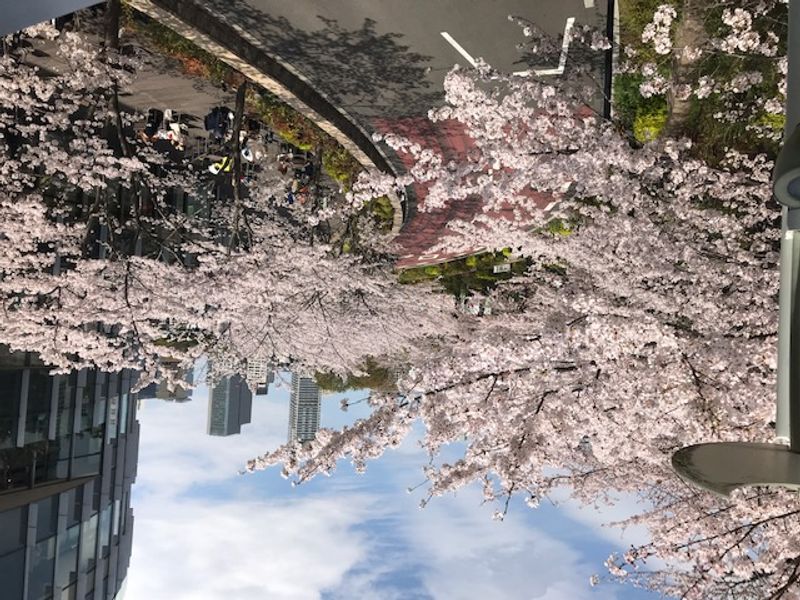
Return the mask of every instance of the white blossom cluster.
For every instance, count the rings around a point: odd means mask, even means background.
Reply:
[[[778,38],[773,31],[768,31],[763,38],[759,33],[753,29],[753,16],[750,11],[737,7],[732,9],[728,8],[724,9],[722,17],[723,23],[731,29],[730,33],[725,37],[715,41],[715,45],[724,52],[733,53],[737,52],[759,54],[769,57],[776,56],[778,49]]]
[[[641,71],[644,76],[643,80],[639,87],[639,91],[643,97],[647,98],[658,95],[663,95],[670,89],[671,81],[657,71],[657,66],[653,63],[646,63],[641,67]]]
[[[656,52],[661,55],[668,55],[672,50],[673,45],[671,37],[671,30],[672,24],[677,15],[675,8],[670,4],[663,4],[658,6],[654,13],[652,21],[645,26],[641,38],[644,43],[652,44]]]

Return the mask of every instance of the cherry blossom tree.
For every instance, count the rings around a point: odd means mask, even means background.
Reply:
[[[749,489],[726,501],[691,489],[672,472],[669,459],[676,448],[702,440],[773,440],[779,229],[769,186],[771,163],[763,156],[749,157],[730,152],[722,166],[714,169],[689,155],[688,141],[666,140],[635,149],[615,128],[544,82],[501,75],[487,67],[473,71],[453,70],[445,80],[446,105],[429,113],[432,122],[457,120],[475,143],[463,160],[448,162],[435,152],[388,132],[381,138],[397,151],[411,154],[417,161],[400,183],[424,183],[428,191],[420,211],[481,195],[487,211],[469,222],[451,222],[452,235],[440,248],[455,253],[477,245],[490,249],[511,248],[533,261],[527,275],[499,286],[492,295],[493,315],[463,320],[455,344],[426,344],[424,361],[412,361],[399,382],[400,394],[375,393],[371,397],[372,415],[340,431],[322,430],[310,445],[283,447],[249,462],[249,470],[282,462],[285,475],[301,483],[319,473],[330,473],[341,458],[349,458],[358,470],[408,435],[415,420],[424,423],[423,446],[432,459],[424,469],[428,500],[476,481],[483,486],[486,501],[497,501],[497,518],[502,519],[516,493],[533,506],[563,486],[581,503],[611,502],[618,491],[638,495],[648,509],[627,522],[649,526],[653,542],[607,560],[610,575],[686,598],[794,598],[798,592],[798,506],[793,493]],[[462,440],[464,455],[454,463],[437,460],[444,446]],[[549,213],[532,206],[532,192],[551,194],[558,202]],[[363,179],[353,196],[378,194],[387,182]],[[495,212],[510,206],[514,219],[498,219]]]
[[[28,64],[20,54],[7,54],[0,64],[0,132],[2,252],[0,287],[3,309],[0,342],[14,349],[39,352],[43,360],[63,370],[92,365],[107,370],[134,368],[142,371],[141,385],[158,376],[171,381],[203,354],[239,358],[218,363],[235,365],[246,359],[259,358],[341,373],[357,372],[365,357],[413,350],[419,337],[446,334],[455,324],[447,299],[433,293],[418,299],[416,290],[397,286],[379,243],[371,244],[372,254],[335,256],[325,239],[311,235],[322,218],[344,218],[359,208],[354,205],[326,209],[324,214],[302,207],[280,207],[284,184],[275,169],[264,168],[236,187],[235,202],[221,203],[192,217],[174,208],[169,195],[176,188],[194,193],[204,183],[189,163],[171,161],[131,135],[135,115],[118,113],[117,93],[133,78],[137,60],[100,46],[80,34],[41,27],[27,34],[48,37],[68,67],[68,73],[46,73]]]
[[[670,112],[666,135],[678,135],[688,119],[695,103],[715,95],[719,106],[713,118],[728,123],[748,122],[748,128],[767,140],[781,140],[782,127],[769,125],[783,114],[786,80],[786,2],[781,0],[736,0],[712,5],[694,0],[684,0],[680,2],[666,2],[658,6],[642,32],[640,48],[626,47],[619,67],[621,72],[637,72],[644,76],[639,89],[644,97],[663,96],[667,99]]]
[[[690,157],[686,140],[665,140],[638,148],[573,97],[542,81],[504,76],[484,66],[474,71],[453,70],[445,80],[446,105],[430,112],[431,121],[458,121],[474,143],[463,160],[447,162],[437,153],[386,131],[383,141],[417,161],[401,180],[366,174],[348,196],[349,205],[317,211],[279,206],[280,184],[267,169],[256,174],[231,204],[216,207],[212,218],[192,218],[169,205],[169,189],[195,189],[198,179],[186,164],[176,166],[126,133],[134,120],[116,110],[114,99],[136,64],[69,31],[53,39],[72,68],[70,74],[41,73],[13,53],[0,61],[0,251],[1,342],[17,350],[36,351],[56,367],[140,368],[143,385],[155,377],[171,377],[167,364],[184,367],[205,353],[217,364],[235,365],[252,358],[294,363],[302,369],[357,373],[367,357],[399,365],[398,392],[371,395],[372,415],[341,431],[322,430],[311,444],[283,447],[250,462],[251,470],[280,462],[297,483],[334,469],[339,458],[350,458],[358,470],[404,439],[418,420],[425,426],[422,444],[432,458],[424,470],[427,492],[423,502],[477,481],[501,520],[518,494],[532,507],[564,486],[580,502],[610,501],[617,491],[640,495],[647,509],[628,521],[649,526],[653,541],[607,561],[610,575],[688,598],[797,598],[797,499],[785,492],[746,489],[729,501],[698,493],[674,477],[668,461],[675,448],[697,441],[772,439],[776,318],[778,213],[770,204],[769,160],[730,152],[719,168]],[[349,214],[398,185],[425,184],[421,211],[481,195],[487,212],[467,222],[453,222],[442,248],[455,253],[479,245],[489,249],[509,248],[532,261],[527,274],[501,285],[491,295],[493,314],[479,317],[455,316],[446,297],[429,287],[398,285],[385,261],[392,247],[376,237],[363,254],[336,253],[328,239],[310,235],[322,219]],[[444,446],[459,442],[465,454],[453,463],[438,458]],[[548,213],[532,201],[542,193],[558,202]]]

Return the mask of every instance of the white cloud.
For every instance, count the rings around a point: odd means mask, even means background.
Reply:
[[[236,473],[248,459],[271,449],[286,440],[289,394],[284,390],[271,391],[270,398],[256,397],[253,402],[252,423],[243,427],[241,436],[215,437],[206,435],[207,389],[201,385],[190,403],[176,404],[148,399],[140,414],[141,432],[138,475],[133,498],[135,521],[133,556],[128,573],[127,600],[149,600],[165,598],[172,600],[317,600],[325,588],[336,586],[347,571],[364,559],[368,545],[366,537],[356,526],[377,512],[373,498],[366,494],[345,492],[335,485],[336,494],[291,493],[288,482],[279,481],[286,489],[279,497],[255,498],[254,493],[267,493],[267,483],[277,483],[275,470],[240,478]],[[198,484],[214,486],[214,498],[202,497]],[[245,480],[256,485],[241,486]]]
[[[558,502],[561,510],[570,518],[591,528],[595,534],[613,543],[616,548],[627,548],[633,545],[642,545],[648,543],[651,537],[645,525],[634,525],[624,528],[609,524],[623,521],[632,516],[640,514],[649,509],[648,505],[635,495],[628,493],[619,493],[612,497],[613,502],[594,505],[583,505],[576,501],[569,499],[569,489],[561,488],[551,495],[553,500]]]
[[[415,507],[420,496],[404,494],[405,487],[418,483],[426,456],[416,443],[422,433],[416,429],[399,452],[388,452],[380,467],[359,478],[344,468],[331,479],[291,490],[274,470],[240,478],[235,473],[250,458],[273,448],[285,440],[288,414],[288,391],[271,389],[270,398],[254,398],[252,424],[244,426],[242,435],[220,438],[206,436],[207,392],[201,389],[192,402],[180,405],[150,400],[140,416],[142,425],[139,473],[134,495],[135,532],[126,600],[263,600],[316,600],[321,597],[345,600],[403,600],[410,597],[440,600],[573,600],[577,598],[613,600],[620,588],[609,586],[589,589],[588,576],[602,570],[602,558],[588,557],[584,548],[555,539],[552,526],[545,531],[537,525],[538,512],[515,505],[504,523],[494,523],[476,487],[432,501],[422,512]],[[559,520],[575,536],[576,520],[603,535],[608,531],[598,525],[600,517],[567,503],[563,506],[569,518]],[[616,517],[603,510],[603,523]],[[361,416],[360,411],[349,412],[350,418]]]
[[[258,501],[218,502],[192,499],[169,505],[146,503],[136,508],[135,550],[129,573],[127,600],[147,600],[165,598],[172,600],[265,600],[317,600],[324,588],[336,585],[345,573],[365,557],[367,545],[364,535],[354,528],[370,509],[371,501],[363,496],[341,496],[336,498],[304,498],[288,501]]]
[[[251,423],[243,426],[241,436],[217,437],[207,435],[207,413],[208,391],[204,385],[194,391],[193,401],[182,403],[170,403],[153,399],[143,401],[139,417],[141,429],[139,464],[135,494],[140,497],[147,494],[176,495],[187,490],[192,484],[213,483],[236,477],[239,470],[243,468],[247,460],[285,442],[288,422],[288,400],[284,401],[280,395],[275,399],[254,396]]]
[[[476,598],[506,600],[524,599],[553,600],[573,600],[577,598],[614,599],[616,589],[589,589],[588,578],[597,569],[584,561],[578,548],[572,548],[536,527],[524,507],[510,512],[502,523],[492,521],[486,508],[480,509],[481,493],[473,487],[443,502],[434,501],[412,518],[407,531],[412,551],[428,566],[423,579],[428,592],[437,600],[471,600]]]

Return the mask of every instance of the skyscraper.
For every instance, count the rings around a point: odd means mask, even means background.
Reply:
[[[303,377],[293,373],[290,406],[288,438],[289,442],[306,442],[314,439],[316,433],[319,428],[321,407],[321,393],[313,378]]]
[[[31,354],[10,352],[0,346],[0,596],[5,600],[20,600],[31,598],[70,598],[112,600],[125,583],[131,552],[133,514],[130,505],[131,486],[135,478],[139,436],[135,397],[129,392],[137,375],[129,370],[111,374],[85,369],[68,374],[50,375],[48,367]]]
[[[208,421],[207,434],[214,436],[226,436],[241,433],[241,426],[251,422],[252,404],[252,393],[248,387],[246,381],[239,375],[223,377],[213,388],[209,398]]]
[[[265,393],[272,373],[272,367],[268,361],[261,359],[251,358],[246,361],[246,377],[251,386],[255,388],[257,394]]]
[[[256,395],[268,395],[269,391],[269,384],[274,382],[275,375],[273,370],[268,370],[266,376],[265,382],[259,384],[256,389]]]

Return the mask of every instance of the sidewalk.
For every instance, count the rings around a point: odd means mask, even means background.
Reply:
[[[224,90],[202,76],[187,74],[180,61],[160,53],[157,49],[151,49],[145,40],[135,34],[129,34],[122,42],[139,47],[143,57],[143,65],[138,69],[133,83],[120,91],[120,101],[125,111],[146,115],[151,108],[163,111],[170,108],[188,129],[184,136],[186,158],[191,160],[201,155],[212,162],[223,158],[219,148],[208,144],[209,135],[204,126],[204,118],[214,107],[225,106],[232,110],[235,105],[235,89]],[[26,61],[48,71],[63,72],[69,69],[66,61],[57,54],[54,42],[36,41],[35,46],[27,51]],[[277,159],[283,139],[275,133],[276,141],[267,147],[267,155],[259,162],[264,166]],[[325,174],[320,172],[321,183],[327,190],[338,190],[338,184]],[[289,170],[286,179],[287,186],[291,184],[293,171]],[[145,123],[141,122],[134,128],[140,130]]]
[[[427,266],[447,262],[464,256],[481,252],[486,249],[478,245],[467,246],[468,250],[457,253],[433,250],[447,238],[457,236],[448,227],[449,223],[456,220],[469,222],[478,215],[488,215],[494,219],[515,221],[511,205],[500,210],[487,211],[485,199],[475,196],[465,200],[449,202],[444,208],[425,210],[426,186],[414,185],[414,193],[418,200],[416,208],[394,241],[402,250],[395,265],[399,269]],[[374,126],[377,131],[392,131],[441,154],[446,162],[464,160],[468,151],[475,145],[465,131],[462,124],[455,121],[434,123],[423,117],[392,120],[386,119],[375,119]],[[530,192],[531,203],[529,213],[543,209],[555,199],[550,194]],[[400,158],[408,169],[414,164],[409,155],[401,154]]]

